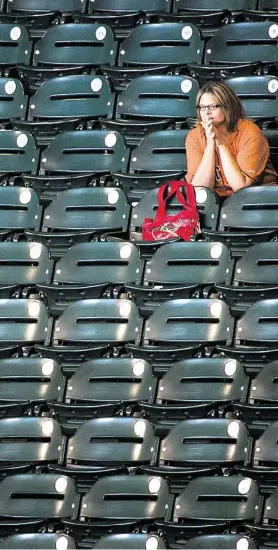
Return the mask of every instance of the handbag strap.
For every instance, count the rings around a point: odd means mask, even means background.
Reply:
[[[157,194],[158,209],[154,221],[159,223],[164,220],[167,214],[166,209],[167,203],[172,196],[176,195],[177,199],[182,206],[185,211],[188,211],[192,209],[196,210],[196,202],[194,189],[192,185],[185,181],[184,182],[178,181],[174,181],[169,184],[166,184],[160,187]],[[182,188],[186,188],[186,193],[187,201],[181,190]],[[164,197],[166,188],[168,188],[168,193]]]

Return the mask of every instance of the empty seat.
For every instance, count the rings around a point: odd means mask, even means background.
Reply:
[[[276,230],[278,217],[278,186],[257,186],[241,189],[226,199],[221,207],[218,230],[217,232],[204,229],[204,234],[211,240],[220,240],[227,243],[231,251],[233,257],[239,257],[254,243],[267,241],[276,234]]]
[[[172,129],[153,132],[148,133],[133,150],[131,157],[129,171],[128,173],[113,173],[112,175],[114,182],[122,187],[131,202],[141,199],[150,188],[157,187],[165,181],[172,179],[178,178],[185,173],[185,155],[184,151],[185,138],[189,130],[170,130]],[[127,142],[137,140],[132,136],[126,136]]]
[[[175,479],[179,477],[197,475],[201,475],[210,471],[213,473],[220,468],[244,465],[247,458],[248,436],[247,430],[244,424],[240,421],[217,418],[219,419],[203,419],[185,420],[175,425],[170,431],[166,437],[161,440],[158,462],[158,466],[159,470],[168,476],[174,475]]]
[[[267,242],[257,244],[251,247],[245,252],[244,256],[236,262],[235,271],[233,277],[233,285],[215,284],[219,293],[219,297],[227,302],[232,308],[233,314],[238,315],[244,313],[251,303],[259,299],[266,298],[273,298],[277,297],[278,277],[277,263],[278,255],[278,247],[276,242]]]
[[[89,299],[87,300],[79,300],[69,305],[65,311],[56,321],[54,325],[53,338],[52,342],[54,346],[58,346],[60,354],[64,348],[65,353],[69,346],[77,346],[76,353],[80,358],[80,346],[93,346],[100,343],[102,347],[123,346],[129,342],[133,343],[138,342],[140,338],[142,321],[140,318],[135,304],[129,301],[120,299],[116,300],[110,299]]]
[[[243,316],[236,322],[236,325],[234,337],[235,345],[244,352],[248,353],[248,348],[257,347],[270,348],[277,347],[278,338],[277,333],[278,299],[270,299],[268,300],[258,300],[250,306]]]
[[[12,473],[15,469],[17,473],[26,471],[33,466],[43,466],[44,464],[57,463],[59,458],[62,444],[62,434],[60,426],[55,420],[47,418],[39,418],[24,417],[20,418],[5,418],[0,420],[0,472]]]
[[[226,358],[218,358],[197,358],[180,360],[172,366],[160,380],[154,405],[142,401],[140,405],[146,416],[156,423],[165,420],[173,419],[177,421],[186,418],[202,417],[212,410],[216,410],[222,406],[228,406],[232,403],[237,403],[244,400],[248,380],[245,374],[243,366],[237,360]]]
[[[166,512],[169,498],[167,482],[160,477],[153,477],[145,475],[123,475],[121,476],[109,476],[102,478],[96,482],[82,499],[80,517],[84,517],[86,521],[106,520],[108,524],[124,522],[129,519],[135,523],[145,521],[152,522],[158,519],[164,519]]]
[[[96,77],[89,75],[73,75],[49,79],[43,82],[35,94],[30,103],[28,115],[28,120],[20,123],[13,122],[13,127],[28,130],[35,134],[39,144],[47,144],[51,138],[60,131],[67,130],[71,130],[81,126],[86,128],[86,124],[91,120],[91,126],[101,116],[105,118],[112,118],[114,103],[114,96],[111,91],[108,83],[105,78],[100,76]],[[10,118],[17,118],[11,112]]]
[[[231,62],[235,63],[254,62],[260,61],[264,64],[272,64],[278,59],[277,46],[277,36],[276,25],[271,26],[271,22],[250,22],[244,23],[229,24],[222,27],[206,45],[205,56],[205,64],[208,65],[218,62]]]
[[[258,548],[257,543],[252,539],[247,536],[239,534],[226,534],[224,535],[206,535],[200,536],[193,538],[186,542],[184,548],[189,549],[213,549],[218,548],[230,550],[233,549],[237,550],[244,549],[253,549]]]
[[[50,27],[40,41],[36,42],[36,47],[34,52],[33,65],[37,67],[73,66],[78,65],[93,67],[102,64],[114,65],[116,56],[116,46],[111,28],[106,25],[90,24],[77,24],[72,23],[68,24]]]
[[[124,139],[119,133],[102,130],[85,130],[79,131],[65,132],[58,134],[48,147],[44,150],[41,162],[40,171],[41,174],[60,173],[88,173],[92,174],[108,173],[111,171],[125,171],[128,161],[128,152],[126,148]]]
[[[83,0],[41,0],[39,4],[34,0],[14,0],[11,2],[9,1],[7,5],[7,13],[24,14],[28,14],[40,13],[54,12],[58,11],[64,13],[81,12],[85,10],[85,6]]]
[[[126,89],[119,94],[116,105],[115,122],[110,121],[105,124],[111,128],[115,127],[117,130],[124,128],[131,134],[142,137],[142,133],[148,122],[147,128],[152,131],[165,128],[165,122],[174,124],[179,121],[195,116],[196,112],[196,96],[199,89],[198,82],[190,77],[181,75],[159,75],[155,76],[140,76],[131,80]]]
[[[27,232],[28,237],[34,241],[40,241],[47,244],[52,254],[59,257],[68,250],[69,245],[77,241],[87,241],[95,235],[100,236],[107,233],[118,234],[124,233],[128,230],[130,207],[124,193],[120,190],[115,188],[89,187],[85,188],[71,189],[58,194],[51,204],[45,209],[41,232]]]
[[[179,66],[184,67],[188,63],[192,62],[201,63],[203,54],[204,43],[201,39],[199,30],[196,26],[191,24],[185,25],[182,23],[154,23],[135,26],[126,39],[121,42],[119,53],[118,68],[106,68],[104,72],[110,76],[117,89],[124,89],[130,80],[145,73],[152,73],[151,67],[158,67],[164,73],[168,66],[168,71],[174,72],[175,67]]]
[[[143,336],[144,345],[153,346],[162,346],[179,345],[187,343],[214,345],[221,342],[227,342],[231,341],[233,329],[233,321],[230,315],[227,305],[219,300],[205,299],[193,300],[195,299],[177,299],[167,301],[159,306],[145,324]]]
[[[99,539],[94,546],[94,550],[108,549],[117,550],[140,550],[138,549],[144,550],[147,548],[156,548],[157,550],[166,548],[164,541],[157,535],[153,534],[133,533],[129,534],[125,534],[111,535]]]
[[[233,89],[241,101],[245,110],[246,114],[249,118],[253,118],[259,121],[275,119],[277,115],[278,95],[278,78],[266,75],[264,76],[248,76],[229,79],[225,81],[228,86]]]
[[[138,408],[138,401],[149,403],[153,401],[156,389],[157,381],[153,374],[150,364],[141,359],[123,357],[115,358],[103,358],[90,360],[79,366],[76,372],[68,381],[65,393],[64,403],[50,405],[56,415],[64,424],[74,416],[77,423],[96,416],[111,416],[121,410]]]
[[[233,407],[241,418],[249,425],[264,422],[270,423],[269,422],[277,419],[277,413],[278,409],[277,404],[277,391],[278,369],[278,362],[274,359],[262,367],[257,375],[253,378],[249,389],[247,402],[243,404],[238,403]]]
[[[60,366],[57,361],[48,358],[36,357],[13,357],[0,360],[0,405],[1,415],[18,416],[28,408],[56,401],[61,401],[65,385]]]
[[[114,241],[112,242],[102,242],[80,243],[69,249],[63,258],[56,263],[52,285],[46,284],[38,284],[39,292],[47,299],[48,305],[55,316],[61,312],[70,302],[76,299],[91,298],[99,298],[103,295],[112,295],[113,291],[121,293],[121,287],[125,287],[127,283],[140,283],[142,278],[143,264],[140,259],[138,247],[128,242]],[[1,281],[1,265],[0,267],[0,283]]]
[[[21,232],[27,229],[32,229],[36,231],[40,228],[41,218],[41,213],[42,211],[37,194],[31,189],[27,189],[23,187],[5,187],[1,186],[0,191],[0,210],[1,214],[0,219],[0,228],[8,230],[10,232]],[[0,140],[1,138],[1,132],[0,133]]]
[[[248,470],[254,476],[259,476],[261,480],[272,485],[277,478],[277,473],[276,473],[278,458],[278,449],[277,445],[278,433],[278,420],[269,425],[261,435],[255,440],[252,455],[250,467]]]
[[[69,477],[50,474],[41,474],[24,474],[7,476],[1,483],[0,515],[4,518],[13,518],[15,524],[20,520],[21,525],[24,524],[32,523],[32,527],[36,524],[35,517],[39,520],[69,518],[73,515],[73,505],[76,499],[76,490],[74,482]]]
[[[88,8],[89,13],[100,12],[109,12],[107,13],[120,12],[127,13],[132,12],[143,11],[149,13],[154,13],[158,11],[167,12],[171,11],[169,4],[166,0],[153,0],[150,3],[149,0],[118,0],[117,4],[116,6],[113,0],[90,0]]]
[[[142,286],[126,284],[126,288],[134,297],[141,310],[150,313],[158,305],[165,300],[173,298],[188,298],[192,296],[207,296],[219,280],[224,284],[229,281],[232,275],[233,265],[229,255],[228,247],[218,243],[196,242],[174,242],[167,243],[156,250],[153,256],[146,263]]]
[[[174,0],[174,9],[195,10],[207,11],[220,10],[227,10],[234,11],[246,9],[256,9],[256,0],[208,0]]]
[[[0,78],[0,119],[1,123],[5,121],[9,122],[11,118],[15,119],[24,120],[26,115],[27,101],[27,97],[25,96],[24,89],[22,84],[19,80],[10,78]]]
[[[5,242],[0,244],[0,255],[1,259],[0,268],[0,296],[5,297],[10,297],[15,293],[21,297],[26,296],[30,289],[34,288],[36,283],[50,283],[52,275],[53,264],[50,260],[47,248],[39,243],[15,242]]]
[[[49,335],[49,320],[46,307],[43,303],[37,300],[29,299],[13,300],[0,299],[0,345],[11,343],[15,345],[33,345],[36,343],[45,343]]]
[[[18,65],[29,65],[32,51],[32,45],[30,41],[29,33],[25,27],[21,25],[9,23],[2,23],[1,28],[0,60],[0,66],[3,70],[6,67],[10,67]]]
[[[258,10],[272,10],[277,9],[277,4],[275,0],[259,0],[258,5]]]
[[[219,523],[224,526],[231,522],[242,523],[246,522],[253,523],[256,516],[256,508],[259,502],[259,492],[258,487],[252,479],[239,476],[232,476],[230,477],[200,477],[193,480],[176,499],[173,514],[173,520],[179,523],[186,530],[188,524],[201,527],[207,524],[215,524]]]
[[[31,134],[18,131],[8,130],[2,130],[0,133],[0,153],[1,157],[0,162],[0,173],[2,177],[14,174],[29,173],[36,173],[38,162],[39,152],[36,148],[36,143],[34,138]]]
[[[126,470],[126,466],[133,467],[145,465],[150,465],[154,457],[154,451],[155,443],[153,426],[147,421],[142,419],[132,418],[100,418],[90,420],[82,424],[68,441],[65,462],[65,467],[60,467],[64,473],[70,472],[81,475],[88,473],[99,475],[107,474],[107,472],[114,472]],[[0,435],[1,433],[1,422],[0,424]]]
[[[67,76],[73,74],[89,74],[94,71],[100,64],[109,65],[114,65],[116,57],[117,47],[112,29],[108,26],[104,24],[82,24],[69,23],[67,24],[48,26],[39,41],[36,39],[36,46],[34,50],[32,67],[27,67],[21,64],[17,67],[19,75],[28,85],[32,94],[45,80],[57,76]],[[39,13],[33,17],[42,17]]]
[[[15,549],[20,550],[24,549],[29,550],[59,550],[59,548],[64,547],[68,549],[75,549],[76,547],[75,543],[72,537],[62,532],[56,533],[39,533],[21,534],[13,535],[4,539],[0,544],[0,549]]]

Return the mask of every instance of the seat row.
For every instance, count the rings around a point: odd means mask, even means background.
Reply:
[[[125,527],[127,531],[149,529],[160,529],[165,532],[169,546],[176,542],[180,543],[195,535],[204,533],[208,525],[223,533],[234,527],[247,535],[247,529],[251,530],[262,539],[267,534],[270,540],[277,540],[277,508],[278,492],[277,487],[267,499],[261,495],[259,485],[251,478],[238,475],[232,476],[203,476],[195,478],[181,491],[171,496],[166,480],[159,476],[143,475],[110,475],[96,481],[85,494],[78,494],[74,481],[68,476],[40,473],[42,474],[21,474],[7,476],[0,484],[1,489],[0,510],[2,518],[0,524],[1,534],[14,534],[19,524],[25,528],[32,524],[33,528],[47,528],[49,520],[55,521],[57,526],[67,527],[78,541],[95,540],[103,533],[107,534],[107,527],[117,526],[118,531]]]
[[[238,356],[252,354],[254,349],[261,352],[268,348],[273,351],[277,345],[276,323],[278,315],[278,299],[258,300],[250,306],[240,319],[233,319],[226,302],[216,299],[179,299],[164,301],[145,322],[134,302],[124,299],[111,299],[84,299],[71,303],[56,320],[49,316],[45,305],[41,301],[32,299],[0,299],[0,340],[3,345],[33,346],[37,344],[50,349],[54,346],[53,351],[65,356],[70,353],[80,359],[79,354],[80,350],[96,346],[98,350],[110,350],[124,346],[147,357],[165,354],[175,357],[179,350],[184,353],[186,349],[192,353],[207,348],[214,350],[217,345],[227,349],[227,353],[233,349]]]
[[[210,418],[186,420],[178,422],[172,427],[160,425],[156,433],[152,424],[147,419],[137,418],[107,417],[90,419],[78,425],[78,421],[67,425],[67,430],[76,433],[64,436],[60,425],[55,419],[32,417],[18,417],[0,419],[0,474],[2,478],[15,468],[17,473],[35,472],[36,467],[48,466],[49,471],[71,476],[78,482],[95,480],[112,472],[115,474],[128,473],[130,468],[146,473],[161,476],[167,479],[173,487],[178,483],[187,484],[189,480],[200,475],[222,475],[222,470],[229,468],[234,472],[249,475],[262,483],[275,485],[278,481],[276,468],[277,462],[277,448],[278,420],[271,422],[265,430],[257,424],[256,428],[259,433],[251,437],[243,421],[230,418]]]
[[[187,128],[177,136],[186,138],[188,127],[193,124],[192,118],[196,118],[196,98],[199,88],[198,82],[189,76],[173,75],[139,76],[131,80],[125,89],[116,98],[104,76],[80,75],[73,75],[48,79],[41,84],[34,96],[29,99],[25,94],[23,86],[19,80],[6,77],[0,78],[0,120],[3,127],[32,133],[41,147],[48,145],[57,134],[66,130],[105,129],[123,134],[128,144],[133,146],[137,144],[143,136],[152,131],[183,126]],[[265,75],[263,76],[249,76],[227,79],[226,83],[235,91],[242,101],[246,114],[266,130],[271,123],[274,132],[269,131],[270,144],[272,135],[277,138],[277,130],[275,126],[277,115],[278,93],[278,77]],[[263,97],[263,102],[258,104],[258,96]],[[166,101],[168,106],[167,115],[165,115]]]
[[[231,259],[227,245],[215,242],[172,242],[159,247],[148,261],[140,256],[140,248],[129,241],[112,240],[80,243],[68,249],[64,256],[54,264],[45,245],[40,243],[14,242],[0,242],[0,298],[23,298],[39,293],[47,304],[52,315],[57,316],[73,301],[86,298],[121,297],[128,295],[139,306],[141,315],[148,316],[165,300],[175,298],[197,298],[218,297],[226,301],[234,315],[241,315],[256,300],[264,298],[276,298],[278,285],[277,259],[278,255],[278,245],[276,241],[255,244],[237,261]]]

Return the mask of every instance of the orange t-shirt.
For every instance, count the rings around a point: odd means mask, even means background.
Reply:
[[[269,160],[269,145],[261,129],[255,123],[248,119],[240,119],[236,130],[229,135],[229,144],[232,153],[244,175],[248,176],[258,183],[262,183],[273,184],[277,183],[277,175]],[[192,129],[188,134],[186,140],[187,172],[186,180],[190,183],[201,161],[206,145],[206,138],[204,128],[199,124],[196,128]],[[233,192],[224,174],[217,146],[216,149],[215,184],[214,190],[220,195],[225,196],[232,194]],[[266,181],[263,180],[266,174]]]

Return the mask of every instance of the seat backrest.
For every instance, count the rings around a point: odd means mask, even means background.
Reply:
[[[254,540],[244,535],[237,534],[237,535],[226,534],[224,535],[206,535],[195,537],[186,542],[184,548],[188,549],[212,549],[219,548],[228,550],[235,549],[233,550],[247,549],[254,549],[258,547]]]
[[[244,342],[247,345],[270,345],[276,343],[278,340],[277,330],[278,308],[278,299],[267,300],[258,300],[250,306],[244,315],[237,321],[234,335],[235,343],[240,345]]]
[[[110,550],[144,550],[150,548],[154,548],[158,550],[166,548],[164,541],[157,535],[152,534],[134,533],[129,534],[125,534],[113,535],[103,537],[97,541],[94,547],[94,550],[101,550],[105,549]]]
[[[194,358],[179,361],[173,365],[159,383],[156,401],[159,403],[190,402],[196,403],[211,402],[231,402],[241,400],[247,380],[243,367],[237,360],[226,358]]]
[[[114,65],[116,56],[117,49],[112,29],[108,25],[90,24],[81,24],[69,23],[71,24],[57,25],[50,27],[41,39],[37,43],[34,51],[33,66],[65,66],[74,65],[97,66],[102,64],[107,65]]]
[[[151,259],[147,261],[144,276],[144,284],[151,284],[186,283],[213,284],[217,282],[228,282],[232,274],[232,263],[228,248],[220,243],[204,242],[173,242],[160,247],[156,250]]]
[[[116,108],[116,118],[131,118],[176,119],[184,119],[196,116],[196,98],[199,87],[197,81],[188,76],[176,75],[157,75],[155,76],[142,76],[132,79],[124,91],[122,91],[118,98]]]
[[[39,152],[36,148],[36,143],[34,137],[30,134],[25,132],[10,130],[2,130],[0,133],[0,153],[1,157],[0,166],[0,173],[35,173],[37,169],[39,154]]]
[[[82,499],[80,517],[90,518],[137,519],[164,519],[169,497],[167,483],[163,478],[144,475],[125,475],[121,476],[108,476],[97,481]],[[152,504],[150,507],[150,498],[151,497]],[[138,500],[135,499],[138,494]]]
[[[130,207],[125,196],[124,192],[119,189],[113,188],[89,187],[87,188],[69,189],[58,194],[51,204],[45,209],[43,223],[43,229],[48,230],[80,230],[89,229],[97,232],[114,231],[126,231],[128,227]]]
[[[189,130],[161,130],[163,131],[152,132],[146,135],[142,140],[138,146],[133,149],[130,161],[129,173],[156,172],[171,172],[184,171],[186,167],[185,164],[185,139]]]
[[[176,424],[165,438],[161,442],[159,457],[159,461],[160,465],[165,464],[172,466],[190,465],[192,466],[218,464],[222,466],[236,464],[243,464],[246,458],[247,454],[248,434],[245,425],[240,421],[216,418],[218,419],[203,419],[185,420]]]
[[[109,12],[113,15],[113,12],[125,12],[123,13],[143,11],[149,13],[158,12],[170,12],[170,6],[168,0],[152,0],[151,4],[148,0],[117,0],[116,6],[114,0],[89,0],[88,10],[90,14],[96,11],[102,12],[101,11]]]
[[[22,187],[6,187],[0,186],[0,226],[2,229],[17,230],[31,229],[38,230],[40,226],[41,218],[41,208],[39,202],[39,198],[35,191]],[[1,131],[0,133],[0,141],[1,139]]]
[[[258,505],[259,497],[258,485],[252,479],[239,476],[232,476],[230,477],[200,477],[193,480],[176,499],[173,516],[175,521],[186,520],[198,520],[204,522],[208,521],[219,522],[236,520],[239,521],[254,521],[256,514],[255,506]]]
[[[243,63],[247,61],[252,62],[260,61],[266,63],[273,63],[277,58],[278,30],[276,29],[277,25],[270,22],[250,22],[246,23],[236,23],[225,25],[217,31],[217,33],[207,42],[205,52],[205,64],[208,65],[217,62],[234,62]]]
[[[72,172],[85,173],[109,173],[112,171],[126,171],[128,160],[128,151],[125,144],[124,138],[117,132],[111,132],[104,130],[87,130],[79,131],[75,131],[63,132],[57,135],[43,152],[40,169],[42,173],[68,173]]]
[[[39,243],[15,242],[0,242],[0,255],[1,259],[0,268],[0,285],[8,284],[16,284],[25,285],[37,283],[50,283],[52,275],[53,263],[49,258],[49,256],[47,248]]]
[[[234,229],[248,229],[271,228],[276,228],[278,224],[278,186],[253,186],[255,187],[244,188],[233,194],[225,200],[221,208],[219,222],[219,230]]]
[[[38,3],[34,0],[13,0],[13,2],[7,2],[7,12],[10,13],[16,12],[18,13],[23,12],[23,14],[30,12],[33,13],[37,13],[41,12],[45,14],[45,13],[50,12],[54,12],[58,11],[64,13],[78,12],[82,12],[85,10],[85,6],[83,0],[42,0]]]
[[[278,361],[274,360],[266,364],[263,368],[254,379],[250,387],[249,396],[249,402],[252,404],[256,403],[273,402],[277,402],[277,391],[278,369]]]
[[[258,119],[273,119],[277,116],[278,106],[278,77],[266,75],[264,76],[247,76],[232,78],[225,81],[228,86],[232,88],[241,101],[248,117]]]
[[[278,281],[278,246],[277,242],[266,242],[256,244],[248,249],[240,260],[238,260],[233,278],[233,282],[236,286],[240,283],[255,285],[265,284],[272,285],[277,285]]]
[[[136,342],[140,337],[142,321],[139,316],[136,306],[133,302],[121,299],[89,299],[87,300],[79,300],[69,305],[65,311],[55,323],[53,335],[53,342],[58,344],[62,342],[75,343],[88,343],[99,342],[114,345],[121,343]]]
[[[262,519],[263,524],[267,524],[271,523],[274,527],[275,522],[277,526],[277,515],[278,497],[278,493],[277,488],[276,486],[272,494],[267,499],[266,497],[263,513],[263,521]]]
[[[0,359],[0,403],[24,402],[28,402],[40,403],[56,401],[61,398],[64,386],[64,382],[60,366],[57,361],[52,359],[36,357],[23,357]]]
[[[181,23],[155,23],[151,24],[139,25],[135,27],[125,40],[121,42],[118,65],[120,66],[131,65],[156,65],[160,64],[179,65],[184,65],[189,62],[201,63],[204,47],[204,43],[201,39],[200,30],[194,25],[185,25]]]
[[[134,245],[128,242],[100,242],[80,243],[70,248],[64,257],[57,262],[54,274],[53,283],[57,285],[61,284],[80,283],[94,284],[108,282],[106,283],[123,284],[129,282],[140,284],[142,277],[143,265],[140,260],[139,249]],[[0,266],[0,277],[1,275],[1,264]]]
[[[2,23],[1,28],[0,60],[0,66],[14,66],[18,64],[29,65],[32,51],[32,46],[28,31],[24,26],[16,24]]]
[[[53,462],[57,463],[60,455],[58,448],[62,446],[62,435],[61,428],[57,421],[49,418],[42,418],[23,417],[19,418],[5,418],[0,420],[0,467],[5,463],[12,462],[16,466],[17,463],[25,463],[40,464]]]
[[[254,467],[258,466],[260,467],[267,466],[277,466],[278,459],[277,458],[277,451],[278,429],[278,420],[270,424],[265,430],[261,436],[256,440],[254,448],[253,459],[252,463]]]
[[[183,10],[197,10],[206,11],[227,10],[236,11],[246,9],[256,9],[256,0],[193,0],[174,0],[174,4],[173,9],[174,13]]]
[[[70,464],[75,463],[75,469],[80,464],[82,468],[86,465],[96,465],[101,466],[108,463],[127,464],[133,465],[140,464],[149,464],[153,457],[154,451],[154,431],[152,425],[146,420],[134,418],[96,418],[83,423],[77,430],[76,434],[68,440],[67,460]],[[1,433],[1,423],[0,425],[0,435]]]
[[[216,229],[218,221],[219,209],[218,199],[213,191],[201,187],[195,189],[196,206],[199,213],[201,228]],[[141,231],[142,225],[146,217],[149,218],[154,218],[157,210],[157,189],[152,189],[143,195],[141,200],[132,209],[130,224],[130,231]],[[170,215],[176,214],[182,209],[180,204],[175,197],[167,206],[167,213]]]
[[[66,390],[65,399],[65,403],[86,401],[95,402],[129,402],[148,401],[154,398],[156,387],[156,379],[153,374],[150,364],[143,359],[129,358],[122,357],[120,358],[104,358],[86,361],[69,380]]]
[[[41,533],[23,534],[13,535],[4,539],[0,544],[0,549],[11,549],[20,550],[24,549],[29,550],[57,550],[60,548],[73,549],[77,548],[73,539],[73,538],[65,533],[59,532],[58,534],[54,533]]]
[[[259,0],[258,3],[258,10],[264,11],[277,9],[277,5],[276,0]]]
[[[76,489],[73,480],[68,477],[51,474],[24,474],[7,476],[0,484],[1,491],[0,508],[1,517],[26,518],[70,518],[73,513],[72,503],[74,505],[76,498]]]
[[[25,118],[27,103],[27,98],[24,93],[23,85],[20,81],[16,79],[6,78],[2,77],[4,78],[0,78],[0,120],[21,119]]]
[[[63,118],[74,118],[97,119],[100,117],[112,118],[114,103],[114,94],[112,94],[108,81],[102,76],[95,77],[90,75],[73,75],[64,77],[52,78],[44,81],[32,98],[29,111],[29,119],[34,120],[43,120]]]
[[[49,321],[46,307],[41,301],[30,299],[22,299],[18,300],[8,299],[9,300],[0,299],[0,342],[6,342],[18,344],[25,344],[44,343],[47,338],[49,327],[48,328]]]
[[[162,344],[185,343],[183,342],[208,344],[226,342],[230,340],[233,330],[233,321],[226,303],[219,300],[201,299],[197,300],[193,299],[177,299],[165,302],[156,309],[152,315],[145,323],[143,336],[145,343]]]

